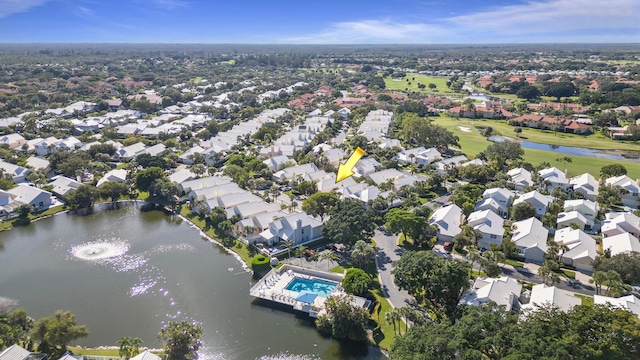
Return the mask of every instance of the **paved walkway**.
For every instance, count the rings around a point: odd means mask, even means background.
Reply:
[[[376,229],[374,237],[376,241],[376,263],[379,272],[378,276],[382,287],[383,293],[387,298],[393,307],[401,307],[414,302],[414,299],[406,291],[398,289],[394,283],[391,272],[393,268],[392,262],[399,259],[402,254],[403,249],[397,246],[397,242],[398,236],[391,234],[388,235]]]

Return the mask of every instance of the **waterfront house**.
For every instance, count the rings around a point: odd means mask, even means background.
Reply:
[[[8,190],[7,192],[13,197],[15,201],[30,205],[35,211],[39,211],[48,209],[51,205],[51,193],[31,186],[23,185],[18,185],[18,186]]]
[[[96,187],[99,187],[106,182],[111,181],[116,181],[121,183],[125,183],[128,173],[129,172],[125,169],[115,169],[108,172],[97,182]]]
[[[288,215],[284,217],[273,220],[268,229],[260,233],[260,237],[257,241],[271,245],[283,241],[293,241],[294,245],[298,245],[321,238],[323,224],[319,221],[303,212]]]
[[[65,196],[69,191],[74,190],[81,186],[83,184],[66,176],[58,175],[51,179],[54,180],[48,184],[52,186],[52,193],[59,196]]]

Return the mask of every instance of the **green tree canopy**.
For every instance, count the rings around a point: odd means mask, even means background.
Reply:
[[[455,260],[450,260],[436,256],[433,251],[408,251],[395,263],[393,272],[396,285],[402,289],[407,290],[416,300],[419,304],[425,306],[436,314],[440,318],[447,318],[451,321],[455,320],[457,313],[457,306],[461,295],[469,286],[469,275],[470,267],[469,263]]]
[[[369,314],[364,308],[353,305],[349,296],[331,295],[325,300],[325,308],[328,315],[321,315],[316,321],[316,325],[321,332],[339,339],[346,339],[356,341],[365,341],[367,337],[365,325],[369,318]]]
[[[504,359],[508,360],[527,359],[629,359],[636,358],[640,349],[640,321],[637,316],[630,312],[615,308],[601,305],[591,306],[577,306],[568,312],[564,312],[552,307],[542,307],[519,320],[517,316],[494,304],[488,304],[467,308],[459,321],[453,324],[446,322],[411,327],[404,336],[397,337],[391,349],[390,358],[394,360],[487,359]]]
[[[489,160],[494,161],[499,169],[503,169],[503,167],[508,163],[506,162],[521,159],[524,154],[524,151],[519,143],[511,141],[504,141],[500,142],[495,142],[487,147],[487,148],[484,152],[484,156]]]
[[[93,203],[98,197],[98,190],[94,186],[83,184],[76,189],[69,191],[64,197],[65,205],[71,209],[79,209],[86,208],[90,207]]]
[[[54,316],[42,318],[36,322],[32,332],[32,336],[35,341],[39,343],[39,350],[48,354],[53,358],[59,358],[66,352],[67,346],[70,342],[80,338],[88,336],[88,329],[83,325],[78,325],[74,314],[68,311],[58,310]]]
[[[23,307],[15,310],[7,312],[0,310],[0,351],[12,345],[26,340],[28,335],[34,324],[34,321],[27,314]]]
[[[170,321],[158,334],[158,338],[164,341],[164,352],[167,359],[188,360],[198,359],[198,351],[201,345],[201,337],[203,333],[202,327],[194,323],[190,323],[185,321],[179,322]]]
[[[117,201],[121,196],[126,195],[129,191],[129,187],[127,184],[116,181],[107,181],[101,185],[98,189],[100,196],[105,199],[109,199],[113,202]]]
[[[366,240],[373,236],[373,232],[375,228],[374,219],[375,215],[372,210],[365,208],[359,200],[347,198],[337,202],[330,212],[330,218],[325,224],[323,228],[323,235],[330,241],[342,243],[354,244],[357,240]]]
[[[601,168],[600,173],[601,178],[605,179],[608,178],[627,174],[627,170],[625,166],[620,164],[616,164],[615,163],[607,165],[606,165]]]
[[[372,279],[367,273],[360,269],[355,268],[348,269],[344,278],[343,277],[342,286],[347,293],[360,296],[365,295],[368,291],[372,283]]]
[[[324,218],[339,201],[339,197],[335,193],[331,192],[316,192],[308,197],[308,198],[302,201],[302,210],[309,214],[313,216],[319,216],[323,222]]]
[[[527,202],[522,202],[515,205],[511,208],[511,219],[514,221],[519,221],[527,219],[536,216],[536,210],[534,206]]]
[[[148,191],[152,183],[157,179],[162,179],[166,177],[163,169],[158,167],[150,167],[147,169],[143,170],[138,173],[135,179],[135,184],[137,188],[141,191]]]

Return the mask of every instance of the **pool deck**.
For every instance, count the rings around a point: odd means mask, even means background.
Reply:
[[[287,285],[295,278],[316,279],[338,283],[338,285],[333,293],[335,295],[341,294],[346,295],[340,284],[343,278],[343,274],[332,273],[309,269],[287,264],[277,269],[273,269],[255,284],[250,290],[250,295],[254,297],[289,306],[294,310],[300,311],[306,313],[311,317],[316,318],[325,313],[324,306],[325,297],[318,296],[310,303],[298,301],[296,299],[300,293],[286,289]],[[354,296],[354,302],[360,306],[368,306],[369,300]]]

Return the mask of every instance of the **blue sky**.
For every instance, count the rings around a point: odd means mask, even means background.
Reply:
[[[418,44],[465,43],[640,43],[640,0],[439,0],[425,1],[403,0],[301,0],[297,1],[208,0],[0,0],[0,42],[92,42],[163,43],[350,44]]]

